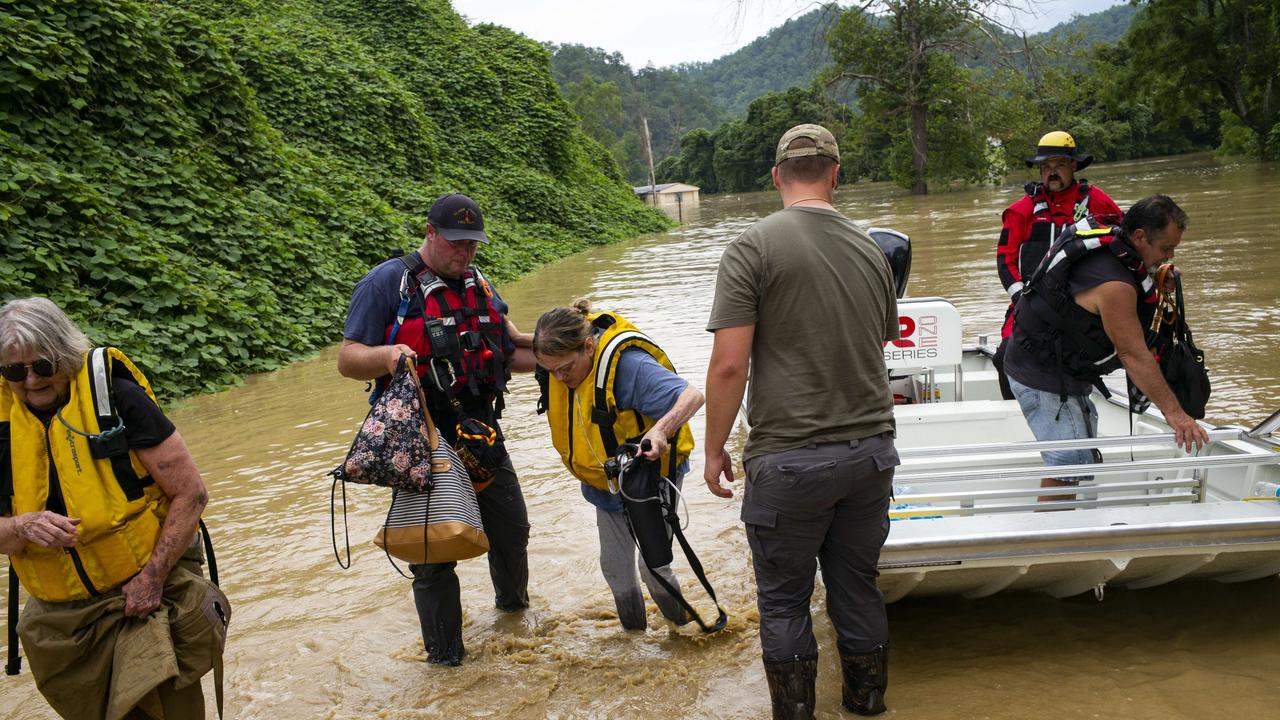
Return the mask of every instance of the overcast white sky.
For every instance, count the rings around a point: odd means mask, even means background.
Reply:
[[[652,64],[659,67],[685,62],[712,60],[736,50],[790,18],[802,15],[819,5],[812,0],[452,0],[456,11],[473,22],[489,22],[507,26],[536,40],[560,43],[576,43],[621,53],[634,70]],[[1016,24],[1030,31],[1043,31],[1077,14],[1089,14],[1121,3],[1126,0],[1041,0],[1035,3],[1035,15],[1021,15]],[[841,0],[840,5],[850,5],[849,0]]]

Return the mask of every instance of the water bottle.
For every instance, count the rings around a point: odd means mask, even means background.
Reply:
[[[909,520],[934,519],[942,517],[941,515],[923,515],[915,513],[907,513],[894,517],[894,511],[899,511],[910,510],[929,507],[928,503],[896,502],[891,506],[890,518],[891,522],[905,519]],[[896,500],[899,496],[908,495],[913,491],[913,486],[907,485],[895,485],[893,488],[893,494]]]
[[[1275,497],[1280,501],[1280,484],[1266,481],[1258,481],[1253,488],[1252,496],[1257,497]]]

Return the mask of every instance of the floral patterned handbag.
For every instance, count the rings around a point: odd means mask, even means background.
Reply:
[[[433,474],[450,470],[448,458],[433,455],[439,444],[439,437],[426,411],[425,399],[416,373],[402,354],[395,374],[374,403],[352,443],[345,460],[333,473],[336,479],[362,484],[378,485],[402,490],[421,491],[426,489]]]
[[[490,548],[483,527],[476,495],[464,464],[452,447],[442,442],[426,408],[425,398],[413,366],[403,354],[393,377],[374,404],[353,441],[345,461],[331,473],[338,480],[392,487],[394,492],[385,522],[372,541],[388,554],[412,563],[437,563],[463,560],[484,554]],[[350,552],[344,565],[334,537],[334,552],[341,566],[349,567]]]

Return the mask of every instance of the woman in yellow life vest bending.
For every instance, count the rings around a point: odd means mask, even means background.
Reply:
[[[93,347],[83,332],[49,299],[31,298],[11,301],[0,308],[0,495],[0,547],[30,598],[16,627],[37,685],[55,711],[67,718],[203,718],[205,706],[199,678],[211,668],[219,675],[229,609],[225,596],[200,574],[197,545],[188,556],[208,494],[183,438],[158,407],[147,379],[119,349]]]
[[[556,308],[542,315],[533,334],[533,350],[540,366],[546,370],[545,405],[554,444],[568,470],[581,482],[583,496],[596,507],[601,569],[614,596],[621,624],[627,629],[642,630],[648,626],[636,568],[663,616],[677,625],[690,621],[679,600],[666,590],[637,554],[620,495],[611,492],[604,464],[614,455],[619,443],[649,444],[644,456],[660,463],[661,473],[678,488],[689,469],[687,459],[694,446],[687,422],[705,402],[700,390],[677,375],[665,352],[623,318],[615,313],[590,313],[590,303],[583,298],[570,307]],[[655,571],[678,593],[678,582],[668,564]]]

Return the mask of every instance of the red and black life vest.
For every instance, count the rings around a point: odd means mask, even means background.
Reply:
[[[1024,282],[1032,275],[1054,241],[1064,229],[1092,217],[1089,208],[1091,186],[1086,180],[1082,179],[1076,183],[1077,194],[1071,218],[1053,214],[1051,201],[1042,182],[1027,183],[1024,189],[1032,202],[1032,212],[1030,228],[1026,239],[1019,248],[1019,270]]]
[[[401,300],[395,320],[386,328],[386,344],[402,343],[414,349],[418,356],[418,373],[425,380],[424,389],[438,391],[450,400],[457,395],[468,395],[486,400],[500,399],[506,383],[505,358],[503,348],[505,319],[491,301],[493,292],[487,280],[474,265],[463,272],[461,294],[431,271],[415,252],[399,257],[405,268],[400,285]]]
[[[1137,309],[1144,326],[1150,325],[1160,295],[1142,259],[1121,227],[1107,227],[1084,229],[1069,226],[1058,238],[1028,280],[1015,309],[1015,339],[1041,366],[1058,368],[1058,375],[1092,383],[1107,395],[1106,388],[1101,386],[1101,377],[1121,367],[1120,359],[1104,328],[1100,317],[1082,308],[1074,301],[1068,282],[1072,267],[1085,256],[1094,252],[1110,252],[1131,273],[1139,289]]]

